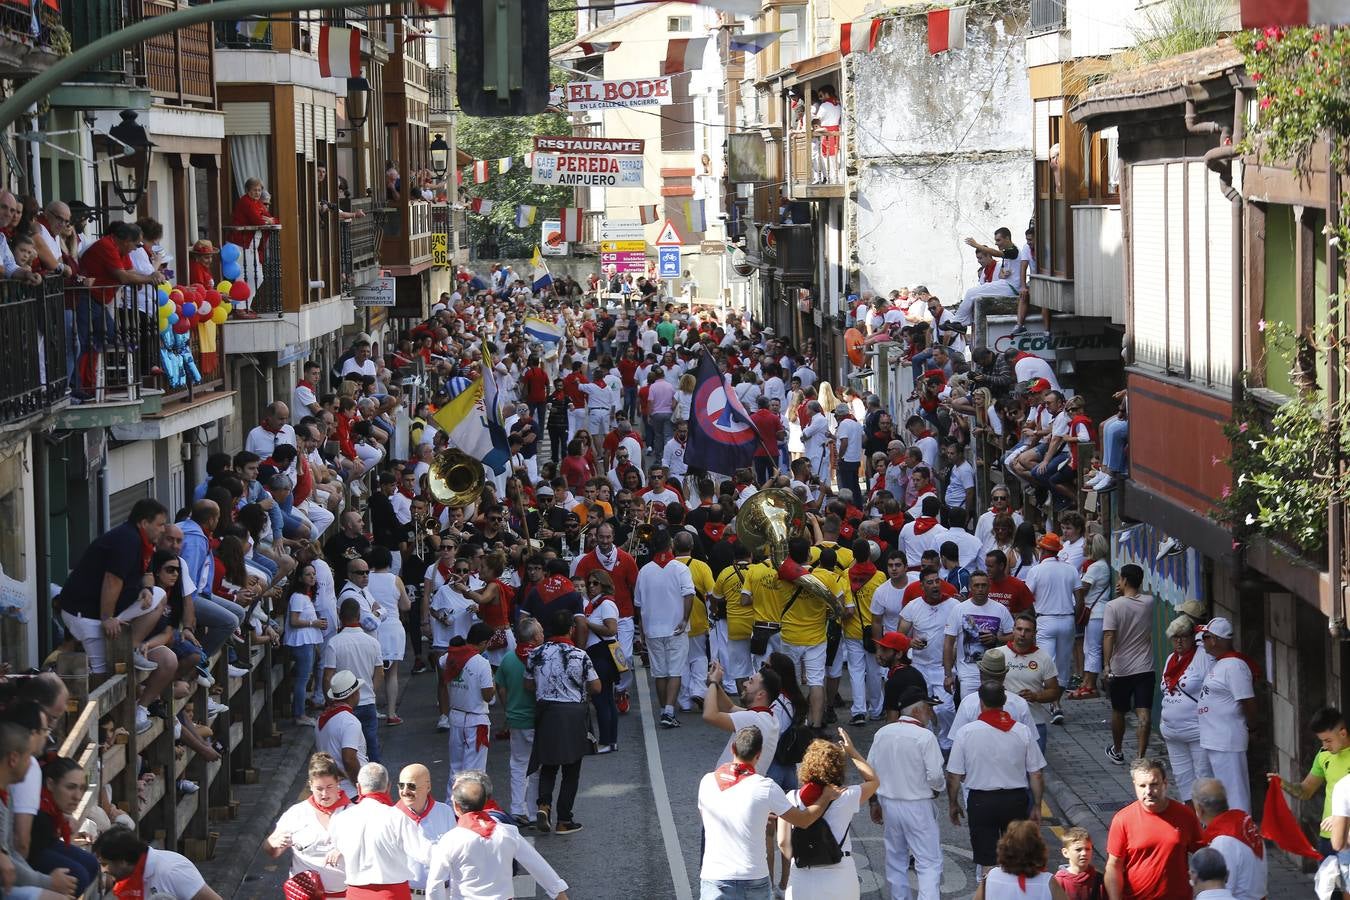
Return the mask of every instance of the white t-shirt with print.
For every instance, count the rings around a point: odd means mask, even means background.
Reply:
[[[729,713],[733,723],[732,738],[730,736],[718,761],[718,766],[732,761],[732,742],[735,732],[749,726],[759,727],[763,740],[763,744],[758,771],[765,772],[773,761],[780,735],[780,720],[777,714],[777,705],[768,711],[744,709]]]
[[[494,689],[491,664],[485,656],[479,653],[466,662],[462,670],[448,685],[450,711],[464,714],[466,725],[489,724],[489,704],[482,696],[482,689]],[[448,657],[441,657],[441,668]]]
[[[958,603],[951,609],[944,635],[955,638],[955,673],[959,679],[966,681],[979,680],[978,664],[987,648],[979,639],[981,635],[992,633],[998,635],[1010,633],[1013,625],[1012,617],[1007,607],[1000,603],[988,600],[982,605],[968,599]]]
[[[1203,683],[1199,699],[1199,739],[1201,747],[1207,750],[1235,752],[1247,750],[1248,744],[1247,723],[1239,702],[1254,697],[1252,674],[1247,664],[1240,658],[1230,657],[1215,661]]]
[[[448,647],[451,640],[457,636],[466,638],[470,628],[478,619],[478,605],[448,585],[442,585],[433,596],[430,608],[431,612],[432,646],[438,648]]]

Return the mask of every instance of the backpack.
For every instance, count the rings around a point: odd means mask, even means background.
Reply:
[[[803,828],[793,827],[790,833],[792,857],[798,868],[807,868],[836,865],[843,860],[842,840],[836,839],[824,815],[807,827]],[[851,826],[851,822],[844,834],[845,840]]]
[[[784,766],[796,766],[802,759],[808,747],[814,738],[810,731],[804,724],[804,714],[794,708],[791,724],[780,735],[775,749],[774,763]],[[775,704],[783,703],[782,698],[777,698]]]

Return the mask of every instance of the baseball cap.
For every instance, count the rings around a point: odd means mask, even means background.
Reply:
[[[554,496],[554,491],[550,486],[542,485],[535,490],[536,497],[543,496]]]
[[[992,648],[984,652],[978,663],[978,668],[981,673],[986,675],[1003,676],[1007,674],[1007,661],[1003,650],[999,648]]]
[[[1051,384],[1047,379],[1041,378],[1037,378],[1030,381],[1027,387],[1028,393],[1041,393],[1051,390]]]
[[[885,632],[880,640],[876,641],[877,645],[902,653],[908,653],[911,647],[911,640],[907,635],[895,631]]]
[[[941,702],[928,695],[916,685],[909,685],[901,691],[897,701],[898,708],[902,710],[921,702],[937,705]]]
[[[330,687],[327,692],[327,697],[331,700],[338,701],[346,699],[357,693],[364,683],[348,670],[339,670],[333,677],[330,683]]]
[[[1221,639],[1232,639],[1234,634],[1234,630],[1231,622],[1226,617],[1214,617],[1207,623],[1200,627],[1199,631],[1203,633],[1207,633]]]
[[[1047,550],[1058,554],[1063,548],[1062,541],[1056,533],[1050,532],[1039,539],[1036,546],[1040,549]]]

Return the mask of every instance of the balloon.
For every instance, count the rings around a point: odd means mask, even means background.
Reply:
[[[223,263],[234,263],[239,259],[241,251],[238,245],[231,243],[225,243],[220,250],[220,256]]]
[[[240,266],[236,263],[222,263],[222,276],[227,279],[232,280],[238,279],[241,273]]]
[[[191,322],[185,319],[176,322],[172,327],[175,334],[185,334],[191,329]]]
[[[173,326],[177,324],[180,320],[178,313],[170,313],[167,317],[167,321],[168,325]]]
[[[170,292],[169,295],[172,302],[179,305],[185,298],[182,290],[176,288]]]
[[[218,325],[223,325],[228,319],[230,309],[223,305],[218,305],[211,313],[211,320]]]
[[[252,294],[252,290],[248,283],[243,281],[238,281],[233,284],[229,292],[230,299],[236,301],[245,301],[249,299]]]
[[[216,289],[223,295],[228,295],[232,285],[230,281],[222,280],[216,285]]]
[[[221,291],[213,289],[205,291],[209,302],[213,309],[218,306],[219,306],[222,301]]]
[[[158,293],[158,300],[157,305],[162,308],[171,305],[172,301],[167,290],[161,288]]]
[[[184,303],[182,307],[182,314],[187,318],[193,318],[196,314],[196,305],[192,302],[189,301]]]

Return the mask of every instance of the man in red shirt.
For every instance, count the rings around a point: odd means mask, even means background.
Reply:
[[[577,561],[573,579],[584,580],[590,572],[603,568],[610,576],[614,585],[614,600],[618,610],[617,640],[626,657],[632,659],[634,632],[634,608],[633,597],[639,569],[633,557],[614,544],[614,526],[607,521],[596,527],[596,547]],[[616,687],[616,704],[620,713],[626,714],[630,708],[629,691],[633,677],[631,670],[623,673]]]
[[[128,255],[141,239],[140,228],[133,224],[120,221],[109,223],[106,234],[88,248],[79,260],[81,275],[93,279],[88,301],[82,297],[77,301],[76,320],[79,325],[79,360],[76,370],[77,386],[76,397],[90,397],[85,386],[95,384],[98,367],[98,355],[113,327],[111,306],[121,286],[158,284],[163,278],[158,272],[144,275],[134,271]],[[103,307],[95,314],[93,302]]]
[[[1203,847],[1203,831],[1196,815],[1189,805],[1170,799],[1167,795],[1167,776],[1162,762],[1140,757],[1131,764],[1130,773],[1137,800],[1113,816],[1109,831],[1104,881],[1109,900],[1168,900],[1188,895],[1190,887],[1187,855]]]
[[[779,458],[779,441],[783,431],[783,424],[779,416],[770,409],[770,398],[761,395],[756,401],[757,409],[751,416],[751,420],[759,435],[759,440],[754,455],[754,464],[756,477],[759,484],[765,484],[772,475]]]
[[[530,409],[531,416],[536,423],[546,423],[546,406],[550,385],[550,379],[547,373],[541,366],[537,354],[531,354],[527,361],[527,367],[521,376],[524,398]]]
[[[572,371],[563,378],[563,390],[569,402],[568,419],[568,441],[572,439],[578,430],[584,430],[586,426],[586,411],[587,399],[585,393],[580,390],[579,384],[588,381],[585,375],[582,363],[578,361],[572,363]]]
[[[1014,616],[1033,607],[1036,598],[1021,579],[1007,574],[1007,556],[1002,550],[995,549],[988,552],[985,558],[986,568],[990,581],[989,598],[1005,605]]]
[[[641,461],[643,446],[642,439],[632,428],[626,413],[620,412],[615,416],[615,426],[605,437],[603,441],[604,461],[606,469],[613,465],[616,453],[620,445],[625,439],[630,438],[637,444],[637,458]]]
[[[618,361],[617,366],[623,389],[623,400],[622,409],[629,417],[637,415],[637,401],[638,383],[636,374],[640,366],[635,346],[630,345],[625,348],[622,358]]]

